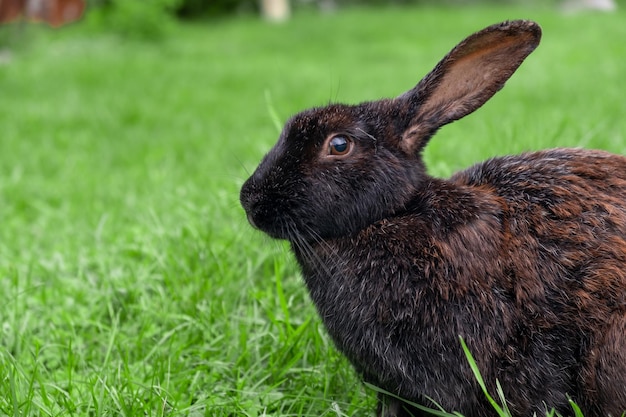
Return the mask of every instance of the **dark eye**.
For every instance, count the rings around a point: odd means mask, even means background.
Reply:
[[[347,137],[343,136],[334,136],[329,143],[329,155],[341,156],[348,154],[351,148],[351,141]]]

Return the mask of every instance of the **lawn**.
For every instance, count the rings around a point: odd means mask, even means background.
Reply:
[[[40,29],[23,33],[25,40],[11,40],[11,54],[0,65],[0,415],[17,416],[261,416],[317,416],[370,415],[375,397],[334,349],[315,313],[286,244],[268,239],[250,227],[238,202],[238,189],[276,139],[279,123],[303,108],[339,101],[351,103],[399,94],[413,86],[459,39],[487,25],[510,18],[532,18],[544,27],[544,41],[499,94],[482,109],[462,121],[444,128],[427,149],[425,157],[432,174],[444,176],[490,156],[556,146],[585,146],[626,154],[624,79],[626,72],[626,13],[566,15],[545,9],[478,8],[351,9],[327,16],[305,11],[284,25],[269,25],[250,16],[180,25],[160,42],[143,41],[95,31],[79,25],[54,32]]]

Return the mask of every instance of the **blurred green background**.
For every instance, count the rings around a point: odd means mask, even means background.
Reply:
[[[582,146],[626,154],[624,80],[626,72],[626,16],[622,7],[609,13],[571,7],[555,2],[346,2],[324,3],[293,1],[290,19],[277,24],[261,18],[256,1],[93,1],[82,20],[54,30],[42,24],[12,23],[0,27],[0,416],[153,416],[314,416],[372,415],[375,394],[361,383],[347,362],[334,349],[317,317],[286,244],[268,239],[250,227],[238,202],[239,187],[277,138],[282,121],[304,108],[335,102],[353,103],[397,95],[414,86],[462,37],[500,20],[520,18],[534,19],[543,26],[544,40],[499,94],[477,112],[443,129],[426,148],[425,159],[432,175],[445,176],[492,156],[556,146]]]

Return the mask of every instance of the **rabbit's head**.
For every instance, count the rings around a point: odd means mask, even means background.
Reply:
[[[349,235],[389,215],[402,211],[429,179],[421,158],[421,151],[437,129],[476,110],[500,89],[522,62],[538,45],[541,34],[539,26],[531,21],[513,21],[491,26],[466,38],[439,62],[437,66],[412,89],[398,97],[354,105],[335,104],[302,112],[288,121],[277,143],[242,187],[241,202],[252,225],[274,237],[293,241],[323,239]]]

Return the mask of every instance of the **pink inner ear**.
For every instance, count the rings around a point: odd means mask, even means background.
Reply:
[[[425,145],[425,141],[440,127],[465,116],[479,108],[499,90],[524,60],[538,45],[541,33],[539,27],[531,22],[513,22],[509,24],[495,25],[468,37],[458,45],[412,90],[400,97],[409,100],[413,99],[421,103],[403,135],[402,147],[409,153],[417,152]]]
[[[488,37],[479,39],[478,44],[471,44],[459,50],[460,54],[452,53],[443,69],[443,75],[422,108],[421,113],[428,114],[435,112],[446,115],[448,122],[464,116],[482,105],[501,88],[526,56],[527,52],[524,46],[527,42],[524,38],[509,36],[503,37],[503,33],[492,33]]]

